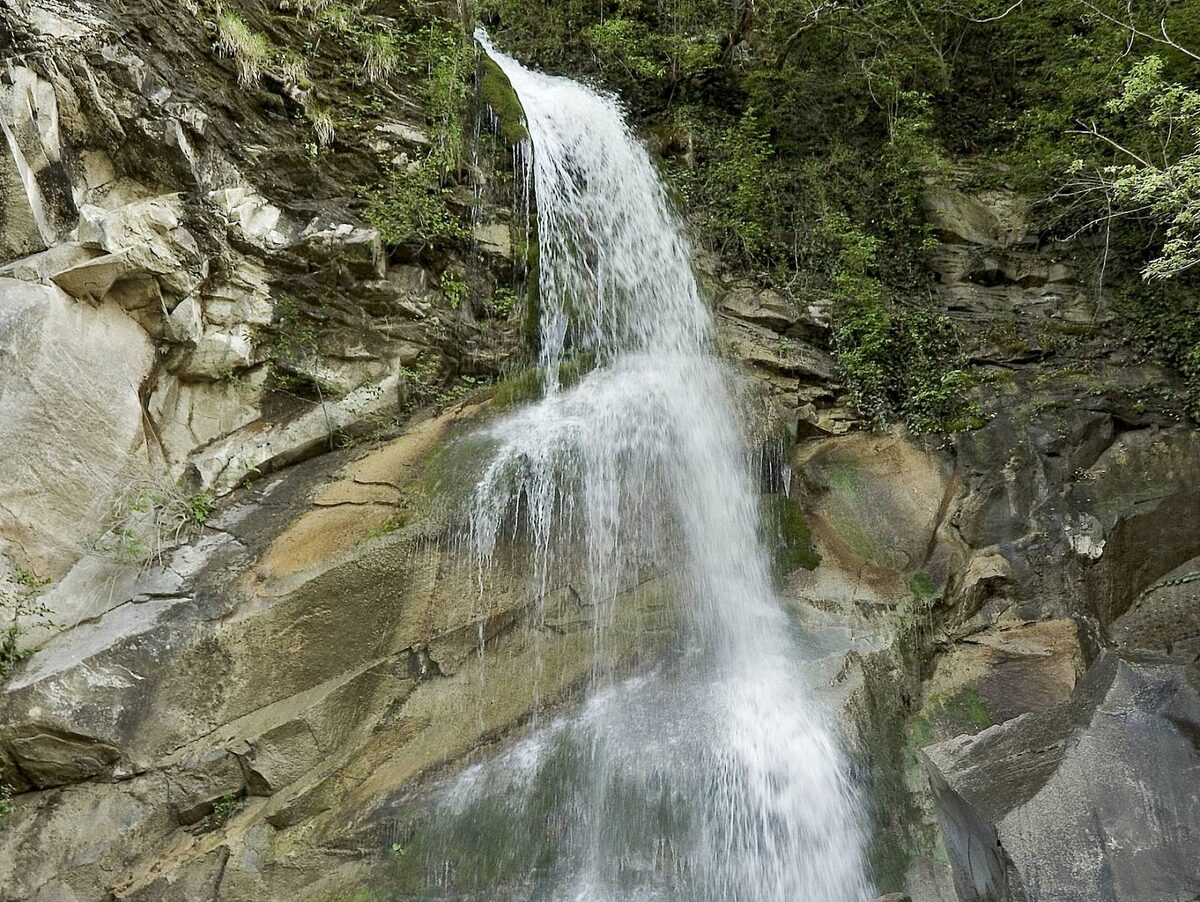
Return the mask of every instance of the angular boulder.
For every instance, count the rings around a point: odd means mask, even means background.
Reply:
[[[971,737],[963,736],[925,748],[921,756],[931,784],[959,898],[966,902],[1163,902],[1195,898],[1200,888],[1200,751],[1200,670],[1161,658],[1105,654],[1095,663],[1067,702],[1040,713],[1024,715]]]

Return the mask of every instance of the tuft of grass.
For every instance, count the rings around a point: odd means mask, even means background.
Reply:
[[[256,85],[272,56],[271,44],[264,35],[255,31],[237,14],[229,11],[224,11],[218,17],[216,46],[218,51],[234,59],[237,67],[238,83],[244,86]]]
[[[286,83],[290,83],[302,87],[308,86],[311,81],[308,70],[307,63],[304,58],[294,51],[288,50],[281,55],[278,64],[279,76]]]
[[[331,146],[335,138],[335,124],[331,113],[326,107],[314,105],[306,112],[313,127],[318,146],[323,147]]]
[[[354,6],[345,3],[334,2],[330,3],[322,3],[318,6],[314,6],[317,28],[337,34],[347,34],[354,30],[360,20],[361,10]]]
[[[395,72],[400,62],[400,48],[394,36],[387,32],[374,32],[364,37],[361,42],[363,56],[362,71],[369,82],[377,82],[385,80]]]

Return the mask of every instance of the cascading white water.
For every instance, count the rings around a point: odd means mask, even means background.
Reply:
[[[616,100],[570,80],[530,71],[499,51],[481,31],[475,36],[508,77],[526,113],[537,209],[541,352],[546,397],[489,428],[498,448],[475,491],[471,528],[483,573],[506,526],[520,520],[533,543],[539,595],[562,579],[558,566],[574,554],[582,559],[600,647],[622,589],[661,561],[677,560],[684,633],[677,661],[628,680],[600,671],[582,711],[542,727],[480,777],[478,768],[463,776],[456,805],[506,786],[498,858],[519,858],[503,843],[554,843],[552,853],[532,856],[524,889],[494,890],[518,897],[591,900],[662,899],[857,902],[871,896],[863,858],[863,835],[847,764],[828,718],[813,701],[803,678],[803,641],[776,598],[759,530],[758,501],[722,366],[714,354],[712,317],[692,271],[690,246],[645,149],[631,134]],[[566,355],[594,355],[595,368],[574,387],[560,388],[559,368]],[[528,836],[536,785],[542,786],[537,810],[546,825]]]

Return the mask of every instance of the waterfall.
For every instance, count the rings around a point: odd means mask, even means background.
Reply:
[[[803,672],[804,640],[776,597],[760,533],[757,491],[723,368],[715,353],[713,318],[693,272],[691,246],[645,149],[632,135],[616,99],[568,79],[533,72],[496,49],[481,30],[476,37],[516,90],[526,113],[537,211],[541,357],[545,397],[487,427],[496,449],[473,495],[472,544],[484,577],[498,544],[519,524],[532,544],[537,595],[559,588],[572,572],[580,598],[592,608],[598,661],[588,698],[578,712],[541,724],[502,758],[464,773],[445,804],[490,838],[479,843],[477,875],[499,873],[505,863],[524,878],[478,898],[748,900],[759,902],[859,902],[871,895],[863,857],[863,834],[848,766],[829,716],[813,700]],[[671,660],[630,675],[613,665],[608,634],[630,585],[668,569],[678,598],[680,631]],[[561,374],[567,361],[588,360],[591,371],[567,388]]]

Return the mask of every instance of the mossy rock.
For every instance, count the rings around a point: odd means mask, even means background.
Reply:
[[[783,494],[769,494],[762,497],[761,506],[764,528],[772,553],[773,564],[776,576],[781,579],[798,569],[814,570],[822,558],[817,550],[801,504]]]
[[[529,138],[524,109],[519,98],[501,67],[485,55],[480,61],[480,93],[483,100],[496,117],[498,134],[510,147]]]

